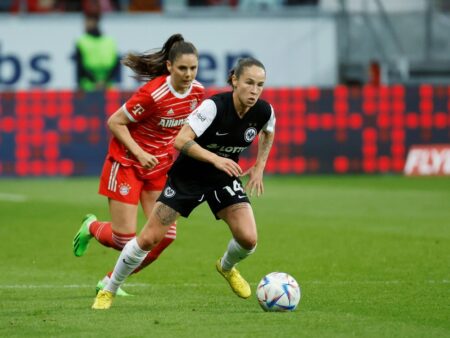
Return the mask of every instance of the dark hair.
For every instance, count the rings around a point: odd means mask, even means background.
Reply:
[[[265,72],[265,68],[263,64],[258,60],[252,57],[247,57],[245,58],[241,58],[237,60],[236,64],[230,71],[228,76],[227,83],[233,86],[232,83],[232,76],[234,75],[238,78],[240,77],[243,72],[244,68],[255,66],[262,68]]]
[[[141,81],[148,81],[160,75],[169,74],[166,65],[166,61],[169,60],[172,64],[178,56],[185,54],[195,54],[198,58],[198,52],[194,45],[190,42],[186,42],[181,34],[174,34],[168,38],[161,50],[150,53],[129,53],[122,59],[122,64],[132,69],[135,73],[135,78]]]

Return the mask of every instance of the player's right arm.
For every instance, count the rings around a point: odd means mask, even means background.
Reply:
[[[159,163],[156,157],[144,151],[136,142],[132,137],[127,126],[131,122],[122,106],[112,115],[110,117],[107,122],[109,128],[115,137],[128,149],[144,168],[151,169]]]
[[[194,140],[197,136],[193,129],[189,124],[185,124],[180,131],[175,139],[174,147],[179,151],[184,154],[200,161],[207,162],[212,164],[218,169],[225,172],[231,177],[235,176],[236,178],[242,174],[242,170],[238,164],[234,161],[230,159],[222,157],[202,147]]]

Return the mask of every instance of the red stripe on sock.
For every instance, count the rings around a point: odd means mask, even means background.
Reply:
[[[93,221],[90,226],[90,233],[96,238],[98,242],[107,247],[110,247],[120,251],[127,242],[131,239],[135,237],[135,233],[129,234],[122,234],[112,231],[111,222],[107,222]]]

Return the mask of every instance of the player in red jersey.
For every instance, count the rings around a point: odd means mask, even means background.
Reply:
[[[165,184],[167,172],[174,161],[174,149],[173,145],[175,137],[189,115],[203,99],[204,87],[195,79],[198,67],[198,52],[193,44],[185,41],[181,34],[175,34],[168,39],[161,50],[147,54],[128,54],[122,62],[134,71],[138,79],[148,81],[120,108],[108,120],[108,125],[113,135],[100,179],[99,193],[108,198],[111,221],[100,221],[92,214],[86,215],[78,232],[73,241],[73,253],[78,257],[85,255],[90,239],[94,237],[103,245],[120,251],[128,241],[136,236],[138,207],[140,203],[147,218],[149,217],[157,198]],[[176,237],[176,223],[173,223],[163,239],[134,272],[138,271],[153,262],[167,246],[171,244]],[[109,279],[110,273],[97,283],[97,292],[102,289]],[[118,294],[127,295],[126,291],[120,290]]]

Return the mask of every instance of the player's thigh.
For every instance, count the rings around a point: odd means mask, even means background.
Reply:
[[[257,229],[255,220],[252,208],[248,202],[233,204],[221,210],[217,214],[217,216],[225,221],[229,227],[234,237],[240,245],[248,249],[250,249],[256,246],[257,240]]]
[[[136,233],[137,219],[138,205],[126,203],[117,200],[109,199],[109,206],[112,225],[112,230],[119,233],[124,234]]]
[[[157,199],[162,191],[142,191],[141,193],[141,197],[140,199],[142,208],[147,219],[149,218],[154,207]]]
[[[155,176],[150,179],[143,181],[143,185],[140,198],[141,204],[145,215],[147,219],[149,218],[153,209],[157,199],[161,193],[165,185],[167,177],[165,172],[157,176]]]

